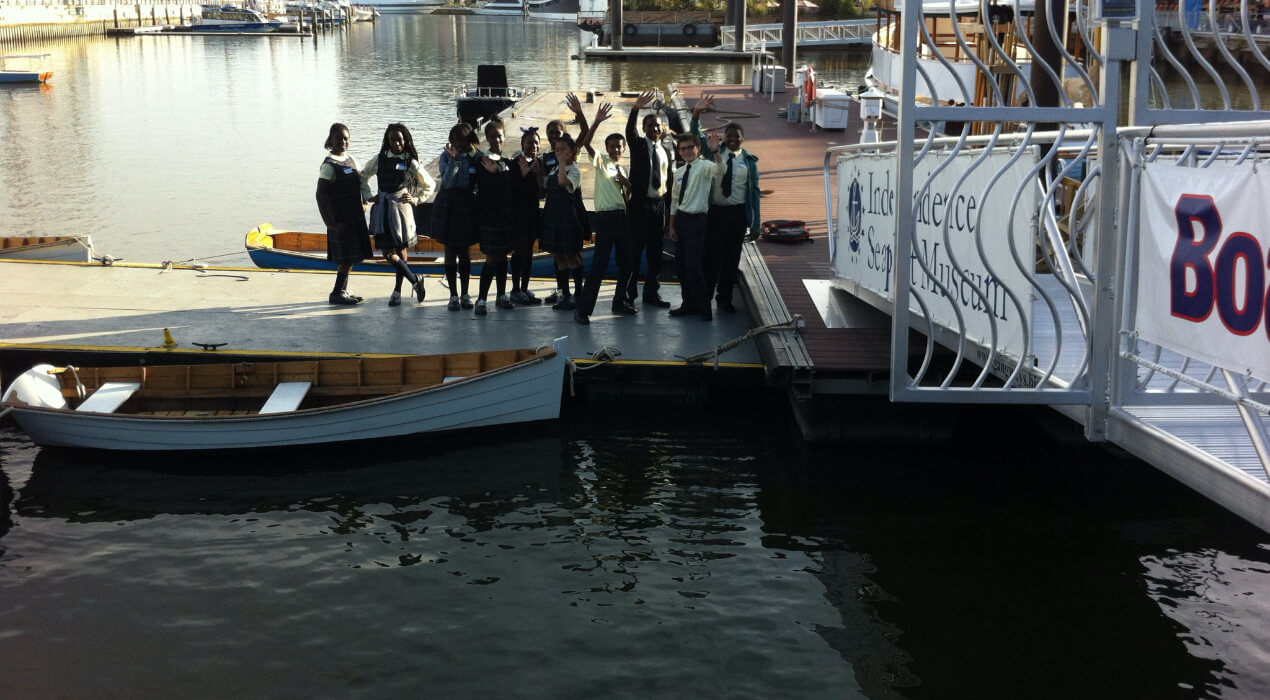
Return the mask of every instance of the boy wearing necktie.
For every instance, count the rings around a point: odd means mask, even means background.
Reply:
[[[707,228],[707,215],[712,184],[720,169],[717,163],[701,157],[700,139],[694,134],[681,134],[676,138],[677,150],[685,165],[676,170],[672,186],[668,236],[676,242],[676,260],[683,301],[680,306],[670,311],[671,316],[695,314],[705,321],[712,321],[712,315],[703,266],[703,254]],[[708,147],[717,150],[720,140],[719,134],[710,134]]]

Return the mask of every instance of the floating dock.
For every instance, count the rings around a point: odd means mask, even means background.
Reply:
[[[766,52],[737,51],[720,48],[682,47],[631,47],[615,50],[609,47],[596,46],[582,48],[582,57],[586,59],[617,61],[663,61],[750,62]]]

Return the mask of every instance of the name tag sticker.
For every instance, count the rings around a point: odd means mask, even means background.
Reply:
[[[403,171],[407,170],[408,166],[405,162],[398,162],[396,166],[396,170]]]
[[[351,174],[355,171],[352,167],[344,166],[343,170],[345,174]]]

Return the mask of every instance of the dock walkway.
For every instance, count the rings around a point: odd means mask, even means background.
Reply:
[[[811,393],[885,393],[890,364],[890,321],[888,316],[862,309],[830,327],[826,322],[829,300],[841,295],[829,289],[830,271],[823,168],[826,147],[859,142],[860,122],[857,103],[851,102],[847,129],[813,131],[810,122],[792,123],[778,114],[794,96],[794,92],[776,93],[776,102],[770,102],[766,93],[755,93],[746,85],[675,85],[689,110],[705,94],[715,95],[715,110],[702,116],[703,128],[710,130],[735,120],[745,129],[745,148],[759,157],[762,220],[791,219],[806,221],[812,242],[787,243],[763,241],[747,244],[748,256],[759,256],[789,313],[801,315],[805,325],[798,334],[810,358]],[[742,271],[750,303],[758,282],[755,268]]]
[[[0,261],[0,356],[49,354],[90,356],[101,353],[163,352],[163,329],[168,328],[178,345],[173,353],[203,355],[258,354],[262,355],[425,354],[544,345],[561,336],[570,337],[569,354],[573,360],[586,365],[597,351],[608,349],[618,355],[614,366],[652,368],[683,367],[685,357],[705,353],[746,333],[749,327],[744,312],[706,324],[700,320],[670,317],[663,309],[643,308],[637,317],[617,317],[608,313],[612,285],[604,285],[590,326],[577,325],[571,312],[556,311],[545,305],[520,307],[507,311],[491,307],[487,316],[475,317],[472,310],[447,311],[449,292],[438,277],[427,277],[427,300],[419,305],[407,294],[397,308],[386,305],[394,276],[379,273],[353,274],[348,289],[367,298],[357,306],[333,306],[326,303],[334,272],[261,270],[249,268],[204,268],[120,263],[110,266],[76,263]],[[731,377],[706,380],[753,382],[737,377],[748,374],[761,383],[761,365],[754,345],[748,342],[722,355],[719,372]],[[542,298],[555,285],[549,280],[538,280],[530,288]],[[664,297],[679,303],[678,285],[663,286]],[[225,344],[213,353],[198,349],[194,343]]]

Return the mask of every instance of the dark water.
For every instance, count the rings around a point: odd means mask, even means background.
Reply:
[[[932,444],[800,447],[782,423],[759,431],[752,418],[707,419],[675,413],[634,425],[570,416],[556,426],[485,436],[478,448],[456,440],[262,463],[122,465],[34,449],[15,431],[0,433],[0,456],[10,495],[0,517],[0,697],[21,697],[425,697],[1071,698],[1264,697],[1269,693],[1270,549],[1263,535],[1136,461],[1115,458],[1074,438],[1049,435],[1056,417],[1040,410],[1005,420],[995,412],[973,411]],[[987,450],[976,427],[986,418],[1010,436]]]
[[[785,422],[754,417],[781,399],[758,397],[728,418],[657,409],[643,422],[608,421],[600,407],[577,407],[556,426],[337,453],[308,453],[217,464],[121,464],[38,450],[11,426],[0,432],[0,697],[195,697],[1069,698],[1270,697],[1270,538],[1134,460],[1120,459],[1064,434],[1066,422],[1050,412],[948,409],[928,433],[942,438],[805,448]],[[449,90],[484,62],[507,62],[513,81],[549,87],[635,90],[678,82],[740,81],[743,66],[695,64],[596,64],[574,61],[579,35],[567,25],[494,18],[388,17],[315,42],[258,38],[86,40],[30,48],[56,52],[54,87],[0,90],[0,224],[8,234],[74,230],[91,232],[106,252],[144,262],[239,253],[243,231],[265,220],[284,227],[317,228],[312,188],[328,123],[346,121],[361,159],[373,152],[387,121],[405,120],[425,153],[437,150],[453,113]],[[860,65],[843,54],[807,55],[849,86]]]

